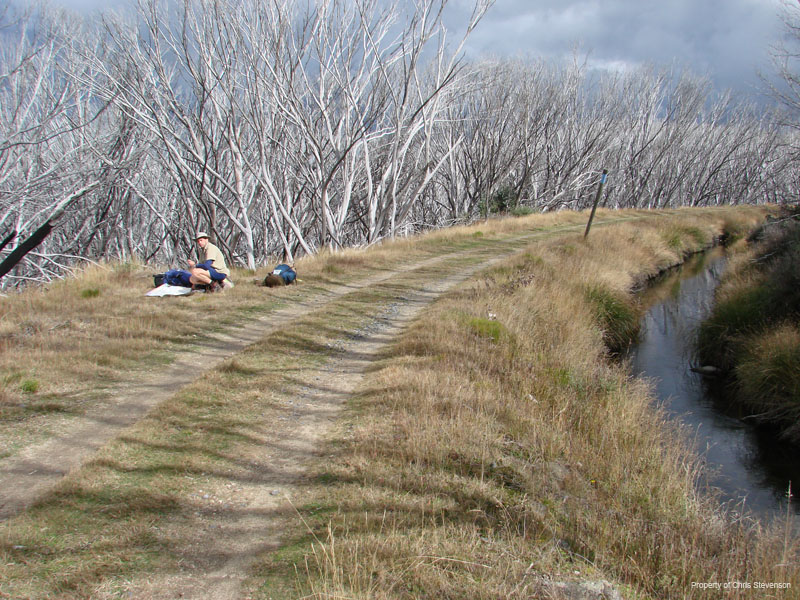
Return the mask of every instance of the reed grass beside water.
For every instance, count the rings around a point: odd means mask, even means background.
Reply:
[[[786,211],[754,232],[749,248],[737,256],[729,268],[717,293],[717,301],[710,317],[700,328],[699,353],[702,360],[723,370],[728,378],[731,398],[744,411],[761,422],[777,428],[781,436],[800,445],[800,212]]]

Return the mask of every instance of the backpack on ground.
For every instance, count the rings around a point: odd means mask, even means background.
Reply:
[[[289,285],[296,281],[296,271],[288,265],[284,264],[279,264],[271,273],[267,275],[264,281],[264,285],[267,287],[275,287]]]

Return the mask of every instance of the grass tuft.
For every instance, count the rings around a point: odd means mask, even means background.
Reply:
[[[773,293],[769,288],[760,286],[740,288],[736,290],[727,290],[726,294],[718,300],[710,317],[701,324],[698,333],[698,351],[703,364],[712,364],[726,370],[732,370],[742,349],[741,343],[746,335],[762,330],[768,322],[768,312]]]
[[[469,319],[467,324],[473,331],[477,335],[482,338],[486,338],[497,344],[501,339],[510,337],[509,332],[503,324],[497,321],[484,318],[475,317]]]
[[[606,345],[612,353],[618,353],[635,341],[639,331],[639,314],[630,299],[601,285],[587,287],[585,294],[593,310],[596,321],[603,331],[603,339]]]
[[[784,436],[800,440],[800,327],[794,323],[786,322],[750,338],[745,343],[742,355],[735,368],[735,377],[739,383],[741,396],[748,399],[748,405],[761,415],[762,420],[778,421],[784,424]]]
[[[239,361],[235,359],[225,361],[222,365],[221,364],[218,368],[220,372],[230,375],[254,375],[259,373],[259,370],[243,364]]]
[[[30,394],[36,394],[39,390],[39,381],[31,379],[25,379],[20,385],[20,390],[25,393]]]

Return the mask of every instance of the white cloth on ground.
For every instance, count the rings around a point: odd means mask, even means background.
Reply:
[[[176,296],[187,295],[192,293],[192,288],[180,286],[175,286],[165,283],[160,286],[153,289],[146,293],[146,296],[153,297]]]

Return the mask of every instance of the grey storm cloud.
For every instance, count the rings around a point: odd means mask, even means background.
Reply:
[[[497,0],[470,38],[466,52],[472,56],[521,56],[557,58],[569,57],[576,48],[596,66],[621,69],[647,64],[683,67],[710,77],[718,87],[744,90],[757,84],[757,70],[769,70],[769,47],[780,37],[779,0]],[[463,19],[472,4],[469,0],[456,0],[448,17]]]
[[[757,71],[770,72],[769,47],[780,39],[781,27],[778,16],[781,0],[496,0],[468,41],[466,52],[472,58],[487,56],[525,56],[535,58],[560,59],[571,56],[577,47],[580,56],[588,56],[591,65],[602,68],[623,69],[649,64],[658,66],[687,68],[700,75],[708,76],[718,88],[731,88],[747,94],[759,86]],[[454,34],[462,31],[476,0],[450,0],[444,19]],[[105,7],[132,4],[134,0],[53,0],[58,4],[84,11]]]

